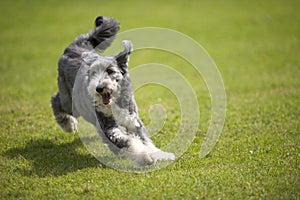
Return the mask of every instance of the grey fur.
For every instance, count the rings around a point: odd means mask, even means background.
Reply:
[[[116,153],[121,149],[125,149],[129,157],[134,161],[142,165],[151,164],[159,160],[176,159],[172,153],[164,152],[155,147],[148,135],[147,130],[139,117],[137,106],[135,102],[130,79],[128,72],[128,64],[129,56],[133,49],[131,41],[123,41],[124,50],[115,56],[99,56],[98,51],[103,51],[110,45],[119,29],[119,24],[117,20],[107,17],[98,17],[95,21],[95,29],[87,34],[81,35],[65,49],[64,54],[60,57],[58,67],[58,84],[59,92],[51,97],[52,107],[55,119],[65,132],[74,132],[77,128],[77,122],[76,118],[80,116],[97,127],[99,133],[105,142],[109,144],[112,151]]]

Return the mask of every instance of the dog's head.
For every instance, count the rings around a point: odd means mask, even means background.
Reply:
[[[128,76],[128,66],[129,56],[132,51],[132,42],[125,40],[127,41],[123,41],[124,50],[115,56],[100,56],[99,54],[88,52],[84,53],[82,57],[86,64],[89,65],[89,68],[87,76],[88,82],[88,91],[90,95],[93,99],[96,107],[99,106],[107,106],[111,104],[113,98],[118,97],[121,91],[122,83]]]

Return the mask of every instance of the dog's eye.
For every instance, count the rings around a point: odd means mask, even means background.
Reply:
[[[115,71],[110,68],[109,67],[106,71],[109,75],[113,74]]]

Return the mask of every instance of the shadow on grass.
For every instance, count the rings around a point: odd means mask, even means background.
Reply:
[[[5,156],[11,158],[18,158],[18,162],[14,169],[14,171],[20,172],[22,175],[29,176],[37,176],[41,177],[50,176],[58,176],[77,171],[77,170],[92,167],[105,167],[98,162],[92,155],[83,153],[78,150],[82,148],[82,141],[78,138],[71,142],[67,143],[58,144],[54,144],[52,141],[47,139],[33,140],[27,143],[25,147],[13,148],[9,150],[4,153]]]

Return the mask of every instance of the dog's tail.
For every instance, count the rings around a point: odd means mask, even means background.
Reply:
[[[112,42],[114,39],[119,29],[119,23],[116,19],[108,17],[100,16],[96,18],[95,23],[95,29],[90,32],[87,39],[93,47],[101,51],[103,51],[108,47],[109,47]]]

